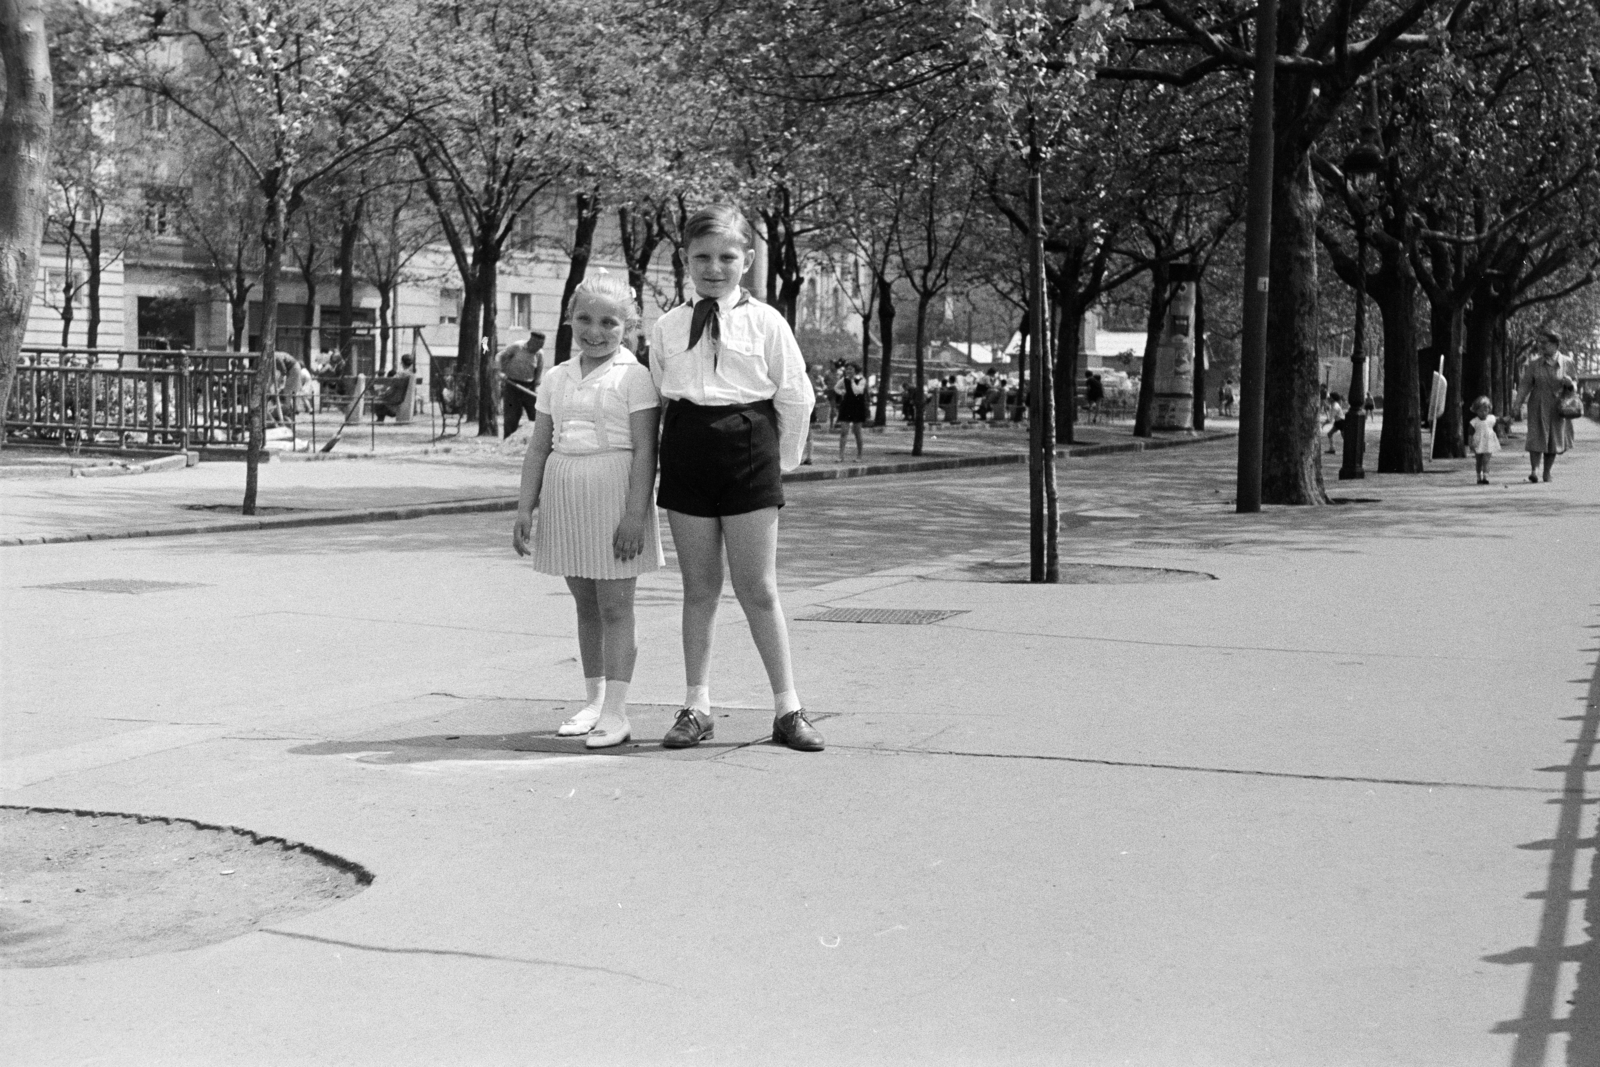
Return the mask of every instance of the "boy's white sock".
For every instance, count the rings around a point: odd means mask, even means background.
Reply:
[[[774,694],[775,715],[781,716],[786,713],[804,709],[796,690],[791,689],[783,692]]]
[[[587,697],[586,708],[601,705],[604,699],[607,688],[607,680],[602,677],[584,678]]]
[[[709,715],[711,710],[711,705],[708,686],[687,686],[683,706],[700,712]]]
[[[626,717],[628,692],[630,687],[630,682],[613,679],[607,679],[605,688],[602,714]]]

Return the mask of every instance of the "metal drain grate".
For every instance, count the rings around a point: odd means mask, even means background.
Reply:
[[[134,595],[178,589],[203,587],[203,583],[169,582],[133,579],[96,579],[80,581],[56,583],[34,586],[33,588],[129,594]]]
[[[931,624],[954,616],[967,613],[965,609],[958,610],[881,609],[865,608],[837,608],[826,610],[818,614],[797,619],[796,621],[917,625]]]

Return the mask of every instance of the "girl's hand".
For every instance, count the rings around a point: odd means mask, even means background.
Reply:
[[[519,512],[516,518],[513,529],[513,547],[519,556],[528,556],[531,551],[530,545],[532,533],[532,514]]]
[[[617,560],[626,562],[633,559],[643,551],[645,538],[643,520],[626,514],[615,531],[613,542],[614,552]]]

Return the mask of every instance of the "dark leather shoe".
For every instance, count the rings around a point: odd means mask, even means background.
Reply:
[[[688,748],[713,737],[714,731],[714,721],[707,715],[691,708],[683,708],[679,712],[675,722],[662,739],[662,746],[666,748]]]
[[[804,708],[778,716],[774,719],[772,736],[774,741],[800,751],[821,751],[824,747],[823,738],[813,725],[805,718]]]

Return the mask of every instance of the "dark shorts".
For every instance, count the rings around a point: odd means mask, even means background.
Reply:
[[[660,453],[660,482],[656,503],[663,509],[701,517],[720,517],[784,506],[776,409],[770,400],[748,405],[702,406],[681,400],[669,400],[665,406]]]

